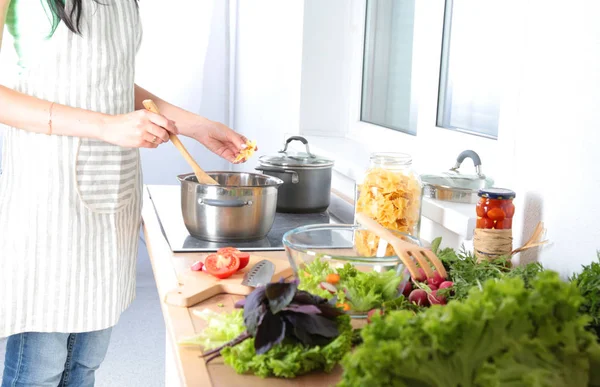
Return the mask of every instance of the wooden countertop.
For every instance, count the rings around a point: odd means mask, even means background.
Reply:
[[[201,350],[196,347],[180,346],[175,343],[183,338],[193,336],[204,328],[204,322],[193,314],[193,310],[211,309],[218,312],[231,311],[235,302],[243,297],[221,294],[190,308],[174,307],[161,302],[161,307],[165,322],[167,334],[167,353],[167,357],[173,356],[176,369],[178,384],[184,386],[242,386],[246,387],[257,386],[331,386],[336,384],[340,377],[342,369],[338,366],[331,374],[316,373],[289,380],[277,378],[264,379],[250,375],[239,375],[230,367],[224,364],[221,359],[214,359],[207,366],[201,356]],[[164,300],[165,294],[178,286],[179,280],[192,264],[204,255],[200,253],[173,254],[162,232],[159,222],[144,188],[143,229],[160,299]],[[283,251],[276,252],[260,252],[259,255],[276,259],[287,259]],[[166,385],[170,387],[175,384],[167,379]]]

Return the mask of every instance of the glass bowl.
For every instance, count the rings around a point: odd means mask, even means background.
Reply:
[[[383,303],[393,301],[399,297],[410,277],[401,261],[387,242],[376,237],[360,225],[342,224],[317,224],[296,228],[284,234],[283,242],[294,276],[299,282],[299,288],[328,299],[345,310],[353,318],[365,318],[370,310],[381,307]],[[397,231],[390,230],[393,234],[410,243],[421,246],[419,239]]]

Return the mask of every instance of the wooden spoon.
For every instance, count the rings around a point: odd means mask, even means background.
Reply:
[[[374,220],[362,213],[357,213],[355,217],[357,222],[380,238],[386,241],[392,246],[398,257],[404,264],[413,279],[419,278],[418,268],[413,258],[417,261],[425,273],[427,278],[432,278],[434,274],[431,266],[432,264],[443,279],[447,278],[447,273],[442,263],[439,259],[432,251],[410,243],[403,240],[398,237]]]
[[[178,137],[174,133],[169,133],[170,140],[174,145],[180,152],[184,158],[192,168],[199,183],[209,185],[219,185],[217,181],[215,180],[202,169],[195,161],[184,146]],[[159,114],[159,110],[155,103],[149,99],[143,101],[143,106],[148,110],[154,113]]]

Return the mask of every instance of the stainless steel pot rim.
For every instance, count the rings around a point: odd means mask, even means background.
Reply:
[[[278,178],[264,174],[245,172],[219,171],[211,171],[206,173],[214,178],[220,174],[246,174],[251,176],[260,177],[271,184],[253,185],[217,186],[213,185],[202,184],[195,181],[190,180],[190,177],[195,177],[195,173],[191,173],[181,174],[177,176],[177,177],[180,182],[186,182],[194,184],[201,186],[219,188],[223,189],[250,188],[259,188],[278,187],[284,184],[284,181]]]

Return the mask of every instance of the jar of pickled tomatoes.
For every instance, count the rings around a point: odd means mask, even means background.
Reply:
[[[516,195],[514,191],[501,188],[488,188],[479,190],[478,195],[480,199],[476,206],[477,219],[476,228],[481,229],[512,230],[512,220],[515,212],[515,208],[513,201]]]

